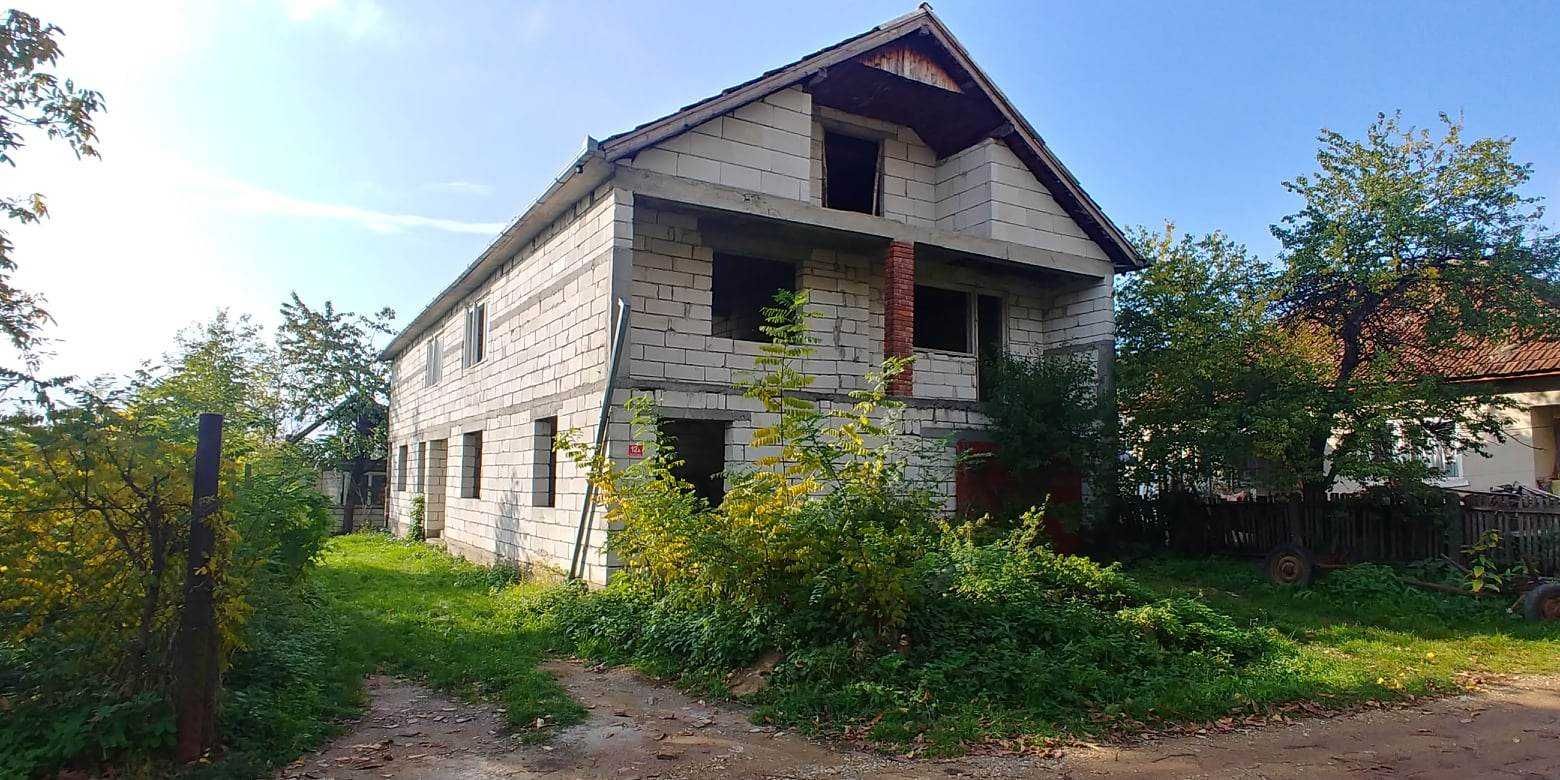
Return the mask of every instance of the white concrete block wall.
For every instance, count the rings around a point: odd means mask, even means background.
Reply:
[[[449,314],[394,360],[389,438],[393,455],[406,443],[413,454],[421,442],[445,441],[448,455],[443,484],[426,488],[444,494],[444,527],[441,539],[452,551],[487,562],[506,561],[567,567],[585,486],[584,475],[570,463],[560,463],[557,507],[533,507],[534,458],[533,420],[557,415],[561,429],[593,430],[608,357],[614,249],[625,250],[630,243],[631,197],[603,186],[558,219]],[[489,328],[484,361],[464,369],[461,364],[465,309],[478,301],[486,303]],[[462,498],[462,434],[483,431],[481,496]],[[428,388],[424,371],[425,342],[435,332],[439,334],[443,361],[441,382]],[[396,526],[405,530],[416,481],[403,492],[390,485],[390,513]],[[605,561],[597,548],[589,560],[603,578]]]
[[[705,237],[717,228],[690,214],[637,207],[634,220],[633,335],[628,352],[631,378],[709,383],[728,387],[754,374],[760,343],[712,336],[712,278],[715,249]],[[815,353],[803,368],[815,376],[816,390],[851,390],[862,386],[866,373],[880,366],[884,354],[882,258],[830,249],[775,245],[768,254],[759,248],[731,252],[797,262],[799,289],[808,290]],[[1005,343],[1010,351],[1035,355],[1051,346],[1072,344],[1051,338],[1077,339],[1111,332],[1108,282],[1077,292],[1058,292],[1031,274],[917,258],[917,283],[967,292],[973,314],[978,293],[1003,299]],[[978,385],[973,316],[969,325],[971,351],[963,353],[916,350],[914,397],[974,401]],[[1090,313],[1074,312],[1065,322],[1048,320],[1060,304],[1060,311],[1087,305]],[[1103,292],[1106,327],[1101,331],[1094,296]]]
[[[761,192],[770,195],[801,200],[810,199],[809,167],[812,142],[811,95],[796,88],[788,88],[743,106],[638,153],[634,158],[619,162],[625,166]]]
[[[1041,339],[1047,349],[1112,341],[1115,335],[1112,279],[1106,279],[1096,282],[1086,282],[1061,288],[1051,294],[1044,308]]]
[[[727,428],[724,460],[728,469],[753,464],[760,458],[778,454],[778,448],[752,446],[755,432],[762,427],[775,424],[777,415],[763,411],[759,402],[734,392],[658,389],[620,390],[615,397],[613,424],[610,432],[611,454],[619,466],[626,467],[638,459],[628,455],[628,444],[634,441],[622,403],[633,395],[650,395],[663,418],[671,419],[702,414],[723,415]],[[943,499],[945,509],[953,511],[955,498],[954,463],[954,431],[980,429],[990,423],[980,412],[958,407],[910,407],[901,411],[901,434],[911,437],[923,437],[929,441],[912,446],[924,451],[911,463],[917,478],[928,480]],[[851,405],[849,401],[824,399],[818,402],[819,410],[848,412]]]
[[[753,375],[761,343],[713,336],[711,294],[715,248],[702,236],[699,219],[689,214],[640,208],[635,212],[632,306],[633,335],[628,352],[630,377],[708,383],[727,388]],[[882,360],[880,259],[840,251],[775,245],[773,255],[745,246],[731,252],[795,262],[798,287],[810,291],[815,353],[804,368],[817,375],[816,390],[852,389],[860,385],[861,377]],[[876,335],[870,319],[874,300],[877,311]]]
[[[1082,230],[1057,202],[1051,193],[1005,143],[994,139],[988,139],[940,161],[936,171],[934,217],[936,226],[943,229],[972,232],[985,237],[1104,260],[1109,258]]]

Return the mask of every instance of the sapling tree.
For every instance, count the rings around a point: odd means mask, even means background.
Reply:
[[[317,464],[327,468],[347,467],[348,487],[343,508],[343,531],[353,531],[355,509],[366,497],[368,463],[385,457],[389,384],[388,367],[379,357],[375,339],[390,332],[395,313],[387,308],[367,315],[337,310],[328,300],[319,308],[308,306],[295,293],[281,307],[283,321],[278,332],[278,350],[281,368],[281,387],[294,421],[303,427],[288,438],[299,443],[307,442]]]

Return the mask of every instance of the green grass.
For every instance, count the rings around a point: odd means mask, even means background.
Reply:
[[[1238,560],[1161,558],[1134,567],[1129,573],[1162,593],[1193,595],[1237,619],[1276,629],[1293,643],[1294,654],[1271,668],[1255,671],[1238,694],[1258,703],[1306,699],[1341,702],[1396,698],[1457,689],[1462,675],[1560,673],[1560,624],[1527,622],[1505,611],[1513,597],[1473,598],[1421,590],[1387,580],[1384,568],[1342,571],[1322,576],[1306,589],[1284,588],[1270,584],[1253,563]]]
[[[585,712],[538,664],[555,644],[554,637],[524,625],[522,603],[547,585],[520,581],[511,570],[476,566],[419,543],[398,541],[381,534],[355,534],[332,539],[314,576],[348,638],[343,663],[361,674],[376,671],[415,679],[469,700],[490,700],[504,708],[509,725],[533,739],[582,720]],[[535,726],[537,719],[545,719],[542,729]]]
[[[1133,567],[1128,573],[1160,594],[1195,596],[1244,627],[1275,630],[1282,637],[1273,653],[1232,670],[1198,675],[1198,664],[1133,686],[1128,700],[1088,702],[1059,715],[1041,690],[1034,706],[995,703],[982,694],[952,695],[947,687],[935,707],[887,711],[880,706],[901,697],[884,695],[886,688],[924,689],[928,673],[907,676],[897,655],[865,666],[849,661],[861,677],[818,684],[777,685],[759,697],[759,716],[809,712],[806,719],[776,718],[809,731],[838,735],[850,724],[883,746],[949,755],[985,739],[1037,738],[1104,731],[1262,711],[1298,700],[1333,706],[1458,690],[1468,674],[1560,673],[1560,626],[1526,623],[1504,613],[1507,598],[1482,601],[1409,589],[1371,568],[1331,574],[1307,590],[1282,589],[1268,584],[1253,565],[1239,560],[1159,558]],[[428,547],[369,533],[333,539],[312,583],[344,639],[335,671],[355,679],[376,670],[420,680],[465,698],[492,700],[505,707],[510,724],[535,738],[582,719],[584,711],[536,664],[564,644],[553,625],[535,619],[537,599],[550,586],[518,581],[512,573],[462,562]],[[720,683],[708,670],[685,669],[689,682]],[[1000,673],[1004,661],[972,658],[959,661]],[[548,728],[532,729],[537,718],[544,718]]]

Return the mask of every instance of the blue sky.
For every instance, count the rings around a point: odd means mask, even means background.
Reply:
[[[390,305],[405,323],[541,191],[588,135],[603,138],[910,10],[911,2],[788,3],[398,2],[391,0],[235,0],[217,3],[24,2],[22,6],[66,28],[62,72],[106,93],[101,161],[77,162],[37,141],[5,190],[42,190],[51,197],[52,220],[17,232],[22,284],[47,294],[57,319],[54,371],[87,374],[123,371],[164,349],[176,330],[224,306],[271,323],[288,291],[360,311]],[[1536,165],[1531,193],[1560,200],[1560,8],[1552,3],[1380,3],[945,2],[935,10],[1118,224],[1124,227],[1173,220],[1185,231],[1224,230],[1267,256],[1277,249],[1266,228],[1296,206],[1279,182],[1313,168],[1316,132],[1324,126],[1358,135],[1378,111],[1402,110],[1408,122],[1429,125],[1440,111],[1463,115],[1471,135],[1515,136],[1517,157]]]

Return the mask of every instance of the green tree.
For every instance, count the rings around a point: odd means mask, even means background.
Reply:
[[[263,330],[248,314],[235,317],[221,309],[211,320],[185,329],[177,335],[174,349],[163,357],[162,367],[144,367],[133,376],[137,404],[170,427],[165,435],[193,443],[198,415],[206,411],[224,415],[224,449],[231,458],[278,441],[283,416],[274,351],[264,338]]]
[[[1267,486],[1293,485],[1295,463],[1304,460],[1306,439],[1316,423],[1310,410],[1317,371],[1301,342],[1281,327],[1272,313],[1279,273],[1221,233],[1176,236],[1172,224],[1160,232],[1134,231],[1131,238],[1150,265],[1123,280],[1117,291],[1118,356],[1116,378],[1124,441],[1134,455],[1130,481],[1163,490],[1205,493],[1255,480]]]
[[[1532,174],[1531,166],[1512,161],[1510,138],[1463,140],[1462,124],[1443,115],[1441,133],[1401,126],[1397,116],[1380,115],[1359,141],[1329,130],[1321,132],[1317,172],[1283,184],[1303,200],[1302,208],[1271,229],[1282,245],[1280,291],[1273,306],[1286,328],[1310,338],[1325,349],[1300,481],[1307,494],[1323,493],[1341,479],[1408,481],[1428,477],[1428,467],[1402,453],[1434,446],[1482,453],[1484,437],[1501,437],[1505,403],[1495,395],[1450,382],[1440,354],[1486,343],[1560,334],[1553,284],[1560,269],[1560,240],[1545,229],[1540,199],[1520,192]]]
[[[93,116],[104,108],[100,93],[76,87],[71,79],[63,79],[51,70],[61,54],[58,41],[64,34],[59,28],[13,8],[0,26],[0,162],[14,167],[16,154],[25,146],[27,131],[41,131],[46,138],[65,141],[78,157],[98,157]],[[41,401],[43,392],[61,382],[37,379],[44,328],[51,320],[39,295],[16,288],[11,280],[16,268],[12,242],[4,229],[0,229],[0,334],[8,341],[20,360],[20,365],[0,366],[0,397],[20,388],[30,388]],[[47,215],[46,201],[40,193],[0,197],[0,211],[6,218],[22,223],[36,222]]]
[[[310,307],[294,293],[281,307],[283,322],[278,333],[282,391],[295,422],[305,426],[288,438],[293,442],[307,443],[317,465],[323,468],[347,468],[349,486],[343,508],[343,530],[350,532],[354,527],[355,508],[367,498],[366,474],[371,461],[385,458],[389,385],[388,366],[379,357],[374,339],[390,333],[394,312],[387,308],[369,315],[339,311],[327,300],[321,308]]]

